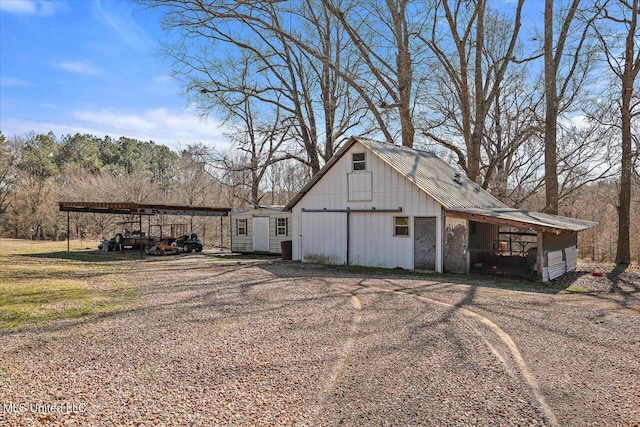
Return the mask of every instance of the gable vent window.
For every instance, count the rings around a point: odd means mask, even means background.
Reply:
[[[366,166],[365,153],[353,153],[352,156],[353,171],[364,171],[366,170]]]

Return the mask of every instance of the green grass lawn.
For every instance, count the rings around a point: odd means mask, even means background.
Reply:
[[[90,315],[118,310],[133,305],[133,289],[123,278],[122,274],[131,261],[114,263],[115,258],[106,254],[97,254],[93,251],[81,250],[79,242],[72,242],[71,252],[67,253],[67,242],[40,242],[6,239],[0,239],[0,331],[24,327],[40,325],[49,321],[78,318]],[[96,242],[84,241],[83,247],[98,247]]]

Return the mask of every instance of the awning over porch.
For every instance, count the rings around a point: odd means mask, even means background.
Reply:
[[[530,228],[540,232],[554,233],[559,234],[565,232],[576,232],[586,230],[598,224],[592,221],[576,219],[560,216],[525,210],[509,208],[451,208],[444,211],[447,216],[492,224],[522,228]]]

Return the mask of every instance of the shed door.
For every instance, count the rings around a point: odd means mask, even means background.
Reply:
[[[435,271],[436,255],[436,217],[414,217],[414,269],[418,269]]]
[[[253,217],[253,251],[269,252],[269,217]]]
[[[465,274],[468,272],[468,236],[467,221],[463,219],[445,217],[444,251],[443,266],[445,272]]]

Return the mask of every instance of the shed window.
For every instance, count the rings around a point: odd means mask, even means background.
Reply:
[[[237,219],[237,235],[247,235],[247,219],[245,218],[243,219]]]
[[[365,153],[353,153],[352,156],[353,171],[362,171],[366,170],[366,166]]]
[[[287,236],[287,218],[276,218],[276,236]]]
[[[394,236],[409,236],[409,218],[407,217],[394,217]]]

